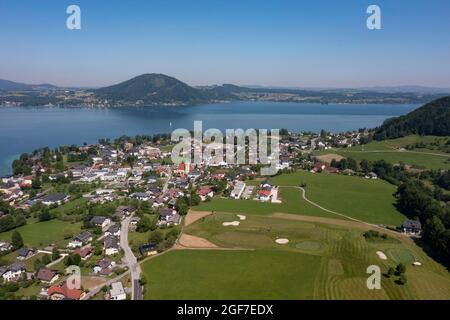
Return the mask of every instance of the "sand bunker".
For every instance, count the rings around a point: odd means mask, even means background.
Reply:
[[[281,239],[277,239],[274,241],[278,244],[285,244],[289,243],[289,240],[284,238],[279,238]]]
[[[232,222],[223,222],[223,224],[221,225],[226,226],[239,226],[240,224],[240,222],[238,221],[234,221]]]
[[[197,211],[189,210],[189,211],[185,218],[185,226],[187,226],[207,216],[212,214],[211,212],[207,211]]]
[[[376,253],[380,259],[385,260],[387,260],[387,256],[382,252],[381,251],[377,251]]]
[[[413,263],[414,266],[421,266],[422,264],[421,263],[416,261],[416,262]]]
[[[246,220],[246,216],[244,215],[237,215],[237,217],[241,220]]]
[[[217,248],[217,246],[209,241],[205,239],[198,237],[186,234],[183,233],[180,238],[179,241],[179,245],[185,248]]]

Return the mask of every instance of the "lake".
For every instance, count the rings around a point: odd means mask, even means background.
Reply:
[[[26,107],[0,108],[0,175],[10,174],[10,162],[20,154],[45,146],[54,147],[66,144],[96,143],[99,138],[113,138],[125,135],[168,133],[177,128],[193,129],[193,120],[203,120],[203,130],[210,128],[227,129],[246,128],[269,129],[285,128],[295,131],[312,131],[317,132],[323,129],[334,132],[376,127],[382,123],[385,119],[405,114],[419,107],[419,105],[355,104],[316,104],[257,102],[235,102],[229,103],[178,107],[119,108],[115,109]]]

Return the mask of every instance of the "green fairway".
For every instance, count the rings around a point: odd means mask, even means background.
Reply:
[[[67,231],[74,235],[81,231],[81,223],[76,223],[72,224],[55,219],[47,222],[36,222],[25,225],[16,229],[21,233],[25,246],[36,247],[44,247],[51,244],[55,244],[62,247],[67,245],[68,240],[64,240],[64,235]],[[0,233],[0,240],[11,241],[11,235],[13,231],[7,231],[9,232]]]
[[[445,268],[433,260],[409,238],[400,235],[394,236],[396,241],[368,242],[362,235],[366,229],[359,224],[337,220],[325,220],[328,222],[313,222],[314,217],[310,217],[310,221],[298,221],[295,215],[278,217],[252,215],[235,227],[224,227],[221,222],[234,220],[236,216],[231,213],[216,213],[185,227],[185,233],[204,238],[221,247],[230,248],[240,248],[240,250],[176,250],[147,261],[143,264],[143,271],[149,281],[145,299],[450,299],[450,275]],[[384,273],[390,267],[395,267],[401,259],[407,267],[408,284],[404,285],[395,284],[395,277],[389,278],[382,277],[382,290],[369,290],[366,285],[367,275],[366,270],[369,265],[378,265]],[[282,237],[290,240],[288,245],[275,244],[275,240]],[[386,252],[388,260],[382,260],[377,256],[376,251]],[[421,267],[412,266],[411,256],[422,263]]]
[[[289,252],[275,251],[205,251],[182,250],[170,252],[144,263],[143,270],[148,280],[148,289],[145,294],[145,299],[266,299],[312,299],[314,295],[314,281],[318,275],[318,271],[322,262],[320,257]]]
[[[444,153],[438,150],[422,149],[416,149],[409,151],[403,149],[408,145],[419,143],[444,143],[449,139],[445,137],[437,137],[427,136],[423,137],[417,136],[410,136],[402,138],[380,141],[375,141],[368,144],[354,147],[320,151],[313,154],[318,155],[324,155],[334,153],[346,157],[351,157],[358,161],[365,159],[371,161],[385,160],[393,164],[403,163],[409,165],[419,168],[434,169],[450,169],[450,154]]]

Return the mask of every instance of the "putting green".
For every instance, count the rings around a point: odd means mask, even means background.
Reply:
[[[295,248],[305,250],[313,251],[317,251],[321,249],[322,248],[322,244],[320,242],[312,241],[305,241],[295,244]]]
[[[416,260],[414,254],[410,251],[406,249],[396,248],[386,249],[387,254],[391,259],[397,263],[405,263],[403,264],[415,262],[414,261]]]

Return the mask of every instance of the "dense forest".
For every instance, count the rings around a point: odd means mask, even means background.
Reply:
[[[450,258],[450,207],[441,204],[443,203],[436,198],[437,194],[425,186],[423,181],[411,179],[399,186],[397,194],[399,209],[411,218],[420,220],[423,227],[423,231],[422,238],[427,244],[448,261]]]
[[[450,96],[449,96],[433,101],[406,115],[396,118],[386,120],[382,126],[376,129],[373,139],[378,140],[393,139],[414,134],[421,135],[450,136]]]

